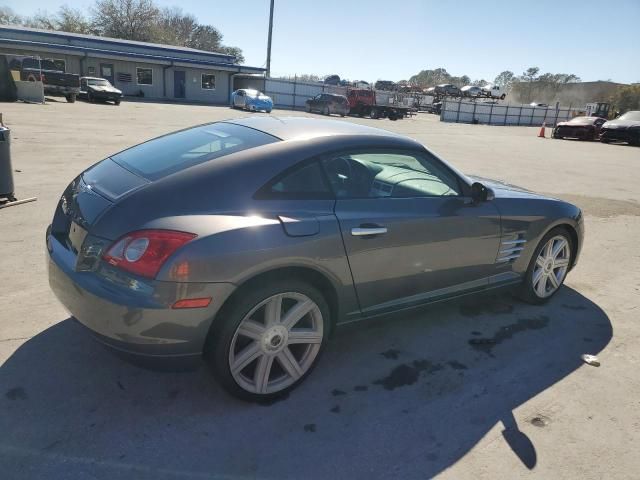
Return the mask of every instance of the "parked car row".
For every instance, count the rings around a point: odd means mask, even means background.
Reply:
[[[553,130],[552,137],[557,139],[572,138],[583,140],[599,140],[604,143],[615,142],[625,142],[631,145],[640,146],[640,111],[630,111],[615,119],[608,121],[604,118],[593,116],[584,116],[576,117],[568,121],[559,123]]]

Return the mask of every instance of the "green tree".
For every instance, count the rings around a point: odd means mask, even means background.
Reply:
[[[513,72],[507,70],[500,73],[494,80],[495,85],[504,89],[508,89],[511,86],[515,79],[515,76]]]
[[[619,87],[610,100],[616,110],[622,113],[632,110],[640,110],[640,84],[635,84]]]

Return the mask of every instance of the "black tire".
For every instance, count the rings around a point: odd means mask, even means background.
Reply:
[[[328,105],[324,107],[322,111],[323,115],[331,116],[330,115],[330,110]]]
[[[600,140],[601,143],[608,143],[606,144],[610,143],[610,140],[604,137],[601,137]]]
[[[629,145],[634,146],[640,146],[640,132],[636,133],[638,134],[629,133]]]
[[[119,106],[121,102],[121,100],[120,99],[116,99],[115,101],[114,99],[114,104],[117,106]]]
[[[378,113],[376,109],[372,108],[369,113],[369,117],[372,119],[378,119],[379,117]]]
[[[532,256],[526,273],[524,281],[517,293],[518,297],[525,302],[536,305],[540,305],[549,301],[560,290],[566,279],[566,274],[559,286],[555,291],[548,296],[543,298],[537,295],[534,290],[533,283],[533,275],[536,262],[542,248],[546,245],[549,240],[555,236],[563,236],[569,244],[569,249],[570,253],[569,264],[567,274],[573,263],[574,259],[575,246],[571,235],[565,227],[556,227],[551,230],[541,239]]]
[[[301,280],[288,279],[256,283],[251,283],[240,290],[222,309],[215,319],[214,324],[205,344],[205,359],[221,386],[232,395],[246,401],[262,403],[267,403],[285,395],[300,384],[310,373],[317,364],[329,338],[331,323],[329,306],[320,291],[310,284]],[[319,351],[312,363],[304,374],[292,384],[277,392],[266,394],[257,394],[244,389],[237,383],[232,374],[229,363],[230,350],[236,330],[246,315],[256,306],[273,295],[286,292],[295,292],[305,295],[316,303],[322,315],[323,325],[323,336]]]
[[[94,104],[95,100],[91,92],[89,91],[87,94],[87,101]]]
[[[307,113],[311,113],[312,111],[311,105],[309,104],[307,104],[306,109]]]
[[[76,99],[76,94],[69,94],[65,96],[65,97],[68,103],[75,103]]]

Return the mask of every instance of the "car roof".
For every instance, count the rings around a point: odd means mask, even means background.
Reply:
[[[381,129],[357,124],[345,121],[319,119],[303,117],[256,116],[225,121],[225,123],[231,123],[255,129],[284,140],[307,139],[337,135],[366,136],[381,136],[399,138],[407,138],[398,134]]]
[[[84,76],[80,78],[82,79],[93,80],[107,80],[104,78],[98,77]]]

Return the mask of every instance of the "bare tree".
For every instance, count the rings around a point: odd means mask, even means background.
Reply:
[[[92,34],[95,32],[90,20],[85,16],[81,10],[75,9],[63,4],[58,11],[55,19],[56,25],[56,30],[73,33]]]
[[[10,7],[6,6],[0,6],[0,24],[5,25],[18,25],[23,23],[22,17],[14,12]]]
[[[152,0],[98,0],[92,10],[92,16],[93,24],[99,34],[104,36],[139,41],[153,41],[154,29],[160,18],[160,11]]]

